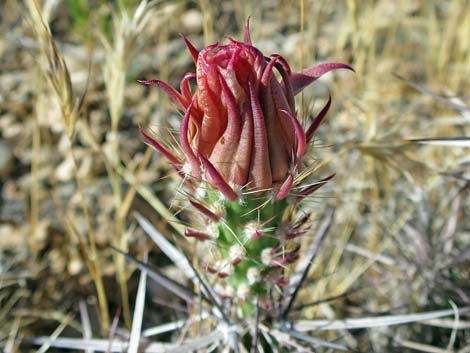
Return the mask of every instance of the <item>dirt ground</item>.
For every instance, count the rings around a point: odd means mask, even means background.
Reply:
[[[116,338],[129,338],[140,271],[112,248],[121,249],[138,259],[145,257],[177,282],[185,279],[136,223],[135,212],[144,215],[160,232],[186,250],[192,245],[178,234],[185,212],[179,213],[177,183],[167,162],[144,144],[138,132],[139,125],[169,137],[177,128],[182,116],[161,89],[141,85],[136,80],[159,78],[177,87],[184,74],[195,69],[180,34],[186,35],[198,49],[230,35],[240,39],[246,18],[250,16],[253,43],[265,53],[281,53],[296,71],[322,61],[348,62],[357,72],[338,71],[325,76],[298,98],[298,116],[305,120],[319,112],[331,94],[332,108],[316,137],[308,161],[317,166],[318,180],[335,172],[336,176],[303,207],[321,218],[327,209],[336,208],[335,218],[307,282],[299,296],[296,320],[327,320],[452,310],[452,314],[443,318],[401,325],[379,325],[355,330],[315,331],[313,336],[332,342],[342,342],[360,352],[470,352],[470,140],[470,1],[354,1],[159,1],[138,9],[138,0],[49,0],[39,2],[42,18],[50,28],[35,15],[31,1],[3,0],[0,5],[0,193],[0,348],[7,352],[34,352],[40,347],[31,338],[45,336],[84,337],[84,314],[88,313],[91,337],[108,339],[110,327]],[[142,326],[146,328],[188,317],[178,309],[181,303],[159,285],[149,280]],[[149,342],[176,342],[182,333],[178,331],[148,338]],[[40,352],[71,351],[42,345]]]

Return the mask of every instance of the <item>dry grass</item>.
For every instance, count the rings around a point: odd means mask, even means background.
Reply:
[[[178,125],[179,117],[162,92],[136,84],[137,79],[159,77],[175,85],[193,63],[178,34],[185,33],[199,47],[229,35],[240,36],[246,16],[252,15],[252,39],[266,53],[281,53],[298,69],[320,61],[350,62],[357,74],[332,73],[304,94],[300,111],[305,119],[321,109],[331,90],[333,101],[328,119],[321,127],[309,157],[319,179],[336,172],[336,177],[304,205],[318,216],[334,205],[336,212],[330,231],[310,271],[310,277],[297,298],[294,316],[307,322],[379,316],[370,326],[357,330],[314,331],[316,337],[364,352],[469,352],[468,312],[456,309],[470,306],[470,197],[469,140],[415,140],[470,136],[470,45],[470,1],[285,1],[273,2],[191,1],[150,3],[126,0],[116,2],[73,0],[40,2],[7,0],[1,3],[0,74],[0,155],[0,204],[0,347],[7,352],[33,352],[39,348],[21,341],[26,337],[51,336],[106,340],[87,347],[119,347],[129,341],[134,352],[140,327],[166,332],[160,325],[186,318],[179,301],[136,269],[138,264],[127,263],[110,246],[125,250],[139,259],[149,252],[149,260],[177,282],[185,280],[144,235],[131,213],[137,211],[151,221],[161,234],[187,250],[191,247],[179,237],[183,227],[170,208],[177,186],[166,163],[145,147],[137,133],[137,125],[159,127],[162,134]],[[148,339],[160,350],[166,341],[180,341],[189,336],[202,347],[220,338],[219,332],[197,337],[198,327],[183,323],[170,324],[181,330]],[[386,325],[389,316],[447,309],[453,313],[450,317],[397,326]],[[51,342],[36,341],[45,352]],[[301,342],[302,338],[286,337],[289,341]],[[304,239],[307,250],[311,239]]]

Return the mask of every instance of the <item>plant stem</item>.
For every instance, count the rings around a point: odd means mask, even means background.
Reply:
[[[98,259],[95,239],[90,217],[89,210],[86,204],[84,195],[85,195],[83,187],[78,174],[78,170],[76,158],[73,149],[73,141],[68,137],[69,148],[69,152],[71,156],[74,173],[80,199],[81,207],[84,213],[85,221],[87,225],[88,243],[90,251],[90,264],[89,268],[95,283],[100,311],[100,323],[102,331],[106,334],[109,330],[109,317],[108,304],[104,288],[100,266]]]

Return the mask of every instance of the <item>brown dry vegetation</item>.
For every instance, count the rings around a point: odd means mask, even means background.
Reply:
[[[143,213],[165,235],[189,250],[191,245],[180,237],[181,227],[173,218],[178,208],[170,208],[178,185],[165,161],[145,147],[137,131],[138,124],[169,135],[181,117],[162,91],[137,84],[137,78],[159,78],[176,86],[185,72],[192,70],[192,61],[178,33],[186,34],[198,48],[229,35],[240,37],[246,17],[252,16],[252,39],[264,53],[281,53],[296,70],[320,61],[349,62],[357,73],[331,73],[303,94],[299,116],[307,117],[319,111],[331,92],[334,101],[327,120],[321,127],[310,157],[320,178],[335,172],[337,177],[304,206],[319,216],[334,205],[337,213],[321,253],[310,270],[310,280],[299,294],[297,319],[334,319],[454,309],[454,315],[432,322],[347,331],[313,331],[313,335],[329,341],[342,341],[361,352],[469,352],[470,338],[468,313],[456,309],[470,306],[470,165],[468,141],[456,140],[413,142],[409,139],[467,137],[470,131],[470,1],[352,1],[161,1],[136,11],[139,1],[72,0],[40,2],[38,9],[32,1],[1,1],[0,76],[0,348],[10,352],[29,352],[38,349],[20,341],[27,337],[48,336],[83,337],[83,312],[89,313],[93,337],[106,337],[115,316],[120,318],[116,336],[125,338],[131,323],[139,271],[112,249],[111,245],[140,258],[149,252],[149,260],[179,281],[181,277],[136,224],[132,211]],[[168,305],[179,305],[165,290],[149,281],[143,327],[150,327],[186,316]],[[149,340],[176,340],[182,332],[177,331],[173,336],[156,337]],[[329,297],[334,300],[310,305]]]

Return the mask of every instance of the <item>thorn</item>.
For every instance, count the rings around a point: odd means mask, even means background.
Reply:
[[[291,240],[304,235],[306,234],[308,230],[295,230],[297,231],[288,232],[285,237],[286,240]]]
[[[194,207],[199,211],[209,218],[213,221],[215,222],[219,221],[220,217],[203,205],[193,200],[189,200],[189,201],[193,207]]]
[[[205,261],[202,265],[202,268],[207,271],[207,272],[211,274],[215,274],[217,271],[211,266],[206,262]]]
[[[256,230],[251,234],[250,239],[253,240],[259,239],[263,234],[262,231],[258,230]]]
[[[275,259],[273,261],[272,259],[271,266],[276,267],[280,267],[286,264],[288,261],[287,257],[283,257],[279,259]]]
[[[336,174],[334,173],[329,176],[306,188],[299,193],[299,198],[304,198],[308,196],[323,186],[330,180],[334,178]]]
[[[212,239],[212,237],[211,236],[207,234],[202,232],[196,231],[190,229],[186,229],[183,234],[187,237],[192,238],[203,241]]]
[[[225,278],[226,278],[230,275],[226,272],[217,272],[217,276],[222,279]]]
[[[314,260],[317,255],[324,240],[329,230],[331,225],[334,218],[334,209],[328,211],[323,220],[319,226],[314,238],[312,242],[307,250],[308,257],[303,258],[307,260],[304,264],[300,264],[301,269],[300,272],[300,279],[297,280],[297,283],[293,284],[295,287],[293,291],[289,296],[289,301],[278,318],[282,321],[287,322],[289,314],[295,301],[299,291],[307,277],[310,268]]]
[[[233,259],[231,263],[233,266],[237,266],[242,260],[239,256],[238,258]]]

